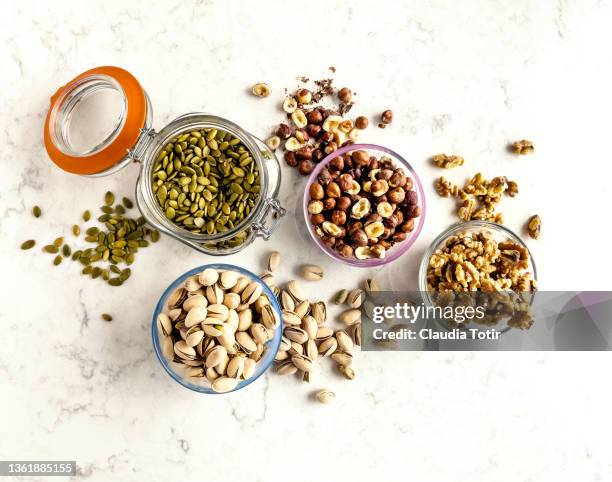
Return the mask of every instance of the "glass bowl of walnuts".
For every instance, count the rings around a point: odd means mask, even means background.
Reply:
[[[304,218],[310,234],[317,245],[328,255],[334,259],[351,266],[368,268],[386,265],[403,255],[415,242],[423,227],[425,216],[425,199],[423,187],[418,176],[410,164],[400,155],[386,147],[370,144],[351,144],[336,150],[320,162],[310,175],[305,191],[303,203]]]

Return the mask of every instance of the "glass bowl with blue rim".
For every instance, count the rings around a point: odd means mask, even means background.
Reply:
[[[234,392],[244,388],[257,380],[272,364],[280,345],[283,329],[280,305],[269,287],[255,274],[243,268],[228,264],[217,263],[199,266],[184,273],[168,286],[160,298],[155,308],[152,320],[152,339],[155,352],[158,359],[165,372],[175,381],[186,388],[200,393],[211,394],[224,394]],[[221,393],[214,391],[205,377],[200,381],[195,378],[188,377],[185,372],[186,366],[168,359],[163,353],[161,343],[164,335],[159,332],[157,320],[159,314],[165,311],[168,298],[176,290],[189,278],[200,273],[209,267],[218,271],[234,271],[247,278],[256,281],[262,286],[263,292],[268,298],[280,325],[275,329],[273,338],[266,342],[266,349],[261,359],[257,362],[254,373],[250,378],[245,380],[241,379],[233,390]]]

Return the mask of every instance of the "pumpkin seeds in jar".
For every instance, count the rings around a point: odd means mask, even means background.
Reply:
[[[213,235],[234,230],[252,212],[260,196],[261,187],[259,169],[255,160],[242,141],[228,132],[212,128],[204,128],[181,133],[170,140],[160,151],[152,169],[152,187],[157,203],[167,218],[179,227],[196,234]],[[234,247],[246,241],[249,232],[243,231],[231,239],[221,243],[219,247]]]

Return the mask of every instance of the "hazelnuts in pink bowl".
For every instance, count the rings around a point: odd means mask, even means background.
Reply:
[[[352,144],[340,148],[322,160],[311,173],[304,194],[303,207],[305,223],[311,236],[318,246],[330,257],[351,266],[369,268],[388,264],[403,255],[414,243],[420,234],[425,220],[425,195],[420,179],[410,164],[396,152],[381,146],[370,144]]]

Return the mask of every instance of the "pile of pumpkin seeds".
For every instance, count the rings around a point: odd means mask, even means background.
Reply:
[[[152,188],[158,203],[168,219],[181,228],[194,233],[213,235],[234,229],[250,214],[260,195],[260,178],[257,164],[241,140],[227,132],[213,128],[204,128],[183,133],[170,140],[162,149],[158,155],[152,171]]]
[[[54,255],[53,265],[58,266],[65,259],[70,259],[83,265],[82,274],[89,276],[93,279],[100,278],[112,286],[120,286],[130,277],[132,269],[128,267],[135,261],[135,256],[139,248],[143,248],[149,245],[149,239],[154,242],[158,241],[160,236],[159,232],[148,228],[143,217],[133,218],[126,216],[127,210],[133,209],[133,202],[125,196],[121,202],[115,203],[115,196],[111,191],[105,193],[104,204],[100,207],[101,215],[96,219],[103,227],[93,225],[85,228],[85,241],[96,246],[75,250],[65,241],[63,236],[58,237],[51,243],[46,245],[42,248],[43,252]],[[27,250],[33,248],[36,244],[36,240],[28,240],[21,244],[21,250]],[[72,226],[72,232],[75,238],[79,237],[82,229],[78,223]],[[87,222],[91,221],[91,211],[87,210],[82,214],[82,221]],[[33,215],[39,218],[41,211],[40,207],[33,210]]]

